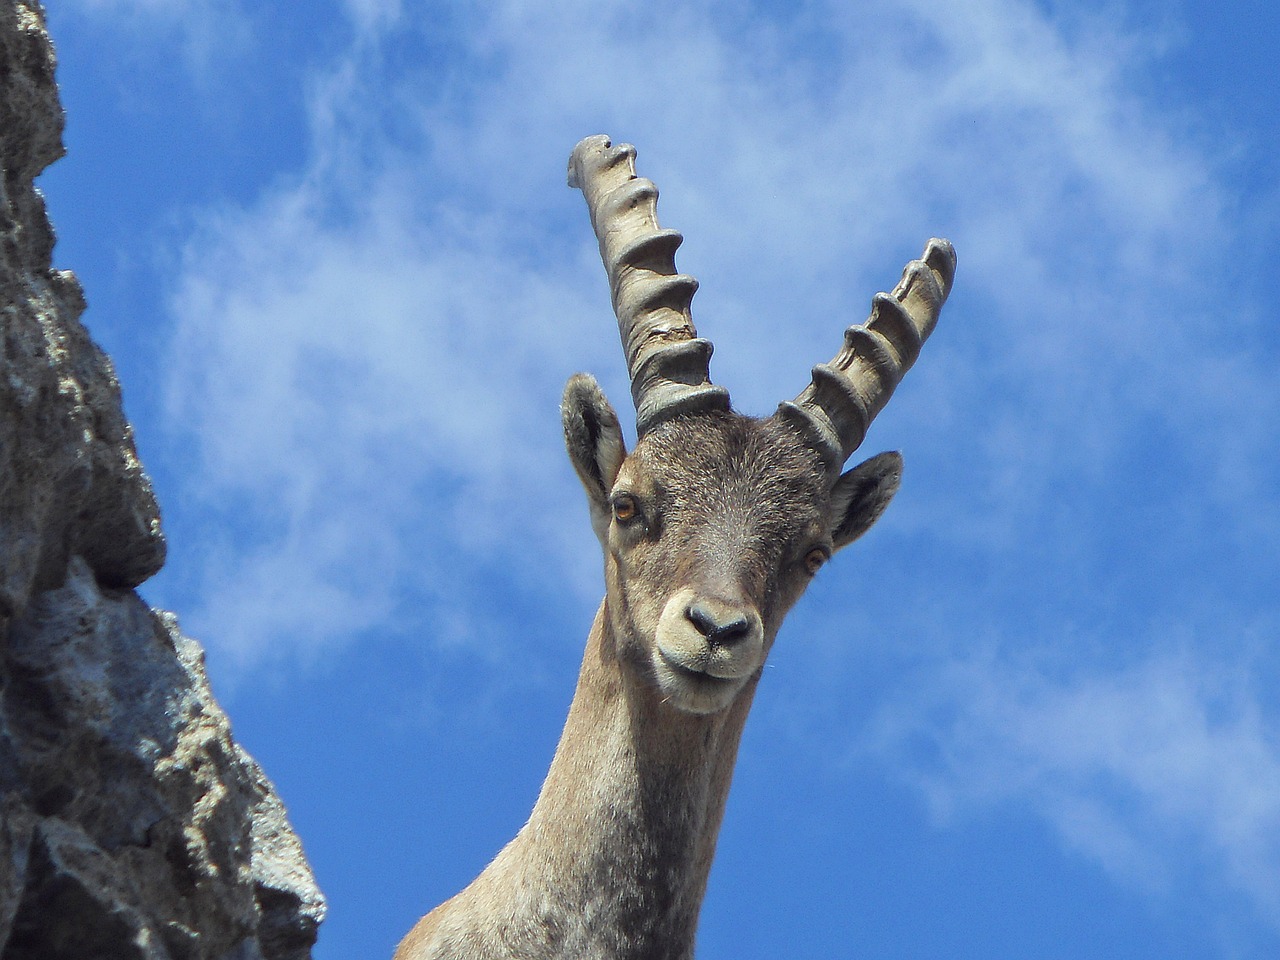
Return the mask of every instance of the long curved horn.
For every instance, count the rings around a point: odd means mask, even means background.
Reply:
[[[698,338],[689,307],[698,281],[676,272],[674,255],[683,238],[679,231],[659,228],[656,216],[657,187],[650,180],[635,176],[635,148],[629,144],[613,145],[607,136],[599,135],[580,140],[569,159],[568,184],[582,190],[609,280],[613,305],[626,357],[637,414],[637,431],[642,436],[656,424],[680,415],[729,409],[728,391],[709,382],[709,361],[713,348],[710,341]]]
[[[847,328],[843,348],[831,362],[814,367],[812,383],[793,401],[783,402],[777,414],[800,429],[834,474],[838,474],[846,460],[861,443],[872,420],[882,410],[900,380],[917,358],[924,340],[931,334],[952,286],[957,262],[954,248],[948,240],[934,238],[929,240],[921,259],[910,262],[891,294],[876,293],[867,322]]]

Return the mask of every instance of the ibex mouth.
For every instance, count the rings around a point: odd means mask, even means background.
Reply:
[[[739,678],[732,676],[720,676],[711,672],[709,667],[705,666],[696,667],[683,663],[659,647],[658,654],[665,666],[671,669],[674,674],[699,681],[732,681]]]
[[[691,666],[657,646],[653,653],[654,670],[659,687],[672,705],[685,712],[700,714],[714,713],[726,708],[734,699],[750,674],[726,676],[711,672],[711,666]]]

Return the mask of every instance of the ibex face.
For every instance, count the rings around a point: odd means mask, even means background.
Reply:
[[[899,483],[901,459],[888,453],[851,472],[831,489],[823,462],[801,433],[779,417],[757,420],[725,411],[682,417],[656,425],[624,460],[615,416],[592,379],[580,376],[569,383],[564,408],[571,456],[585,484],[605,555],[608,610],[621,659],[676,709],[708,714],[726,708],[746,685],[758,677],[782,619],[832,553],[865,531],[889,502]]]
[[[816,366],[811,386],[765,421],[732,413],[726,390],[709,382],[710,343],[697,338],[689,308],[696,281],[674,271],[680,233],[657,227],[655,185],[634,175],[634,148],[594,136],[579,143],[570,160],[570,184],[582,188],[600,245],[631,376],[640,439],[628,457],[617,417],[593,379],[579,374],[567,386],[562,410],[569,454],[588,492],[593,524],[605,552],[608,614],[621,658],[675,708],[696,714],[724,710],[759,673],[783,617],[830,554],[863,534],[887,506],[901,479],[901,457],[885,453],[842,475],[840,470],[932,330],[952,282],[956,259],[948,242],[933,240],[891,294],[876,295],[870,320],[846,331],[844,349],[829,363]]]
[[[749,680],[757,677],[784,614],[832,548],[824,515],[820,463],[794,436],[729,413],[669,421],[648,434],[618,472],[610,498],[613,516],[605,549],[609,608],[622,655],[642,670],[649,669],[663,696],[675,707],[700,714],[724,709]]]

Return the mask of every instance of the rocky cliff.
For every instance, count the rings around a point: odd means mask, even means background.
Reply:
[[[51,268],[54,235],[33,178],[63,153],[61,112],[43,11],[36,0],[0,0],[0,330],[0,867],[0,960],[79,958],[170,960],[308,958],[325,906],[279,799],[256,763],[238,747],[207,683],[198,644],[182,636],[173,617],[149,609],[132,590],[159,569],[165,557],[158,508],[136,453],[111,365],[79,322],[86,303],[74,275]]]

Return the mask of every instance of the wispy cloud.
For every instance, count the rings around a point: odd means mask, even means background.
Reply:
[[[1159,894],[1176,887],[1211,891],[1220,880],[1248,896],[1261,919],[1280,918],[1280,746],[1272,717],[1264,716],[1249,672],[1182,651],[1174,651],[1127,668],[1100,673],[1087,670],[1065,678],[1037,667],[990,659],[959,662],[880,711],[870,737],[871,749],[918,785],[943,823],[990,807],[1034,810],[1072,847],[1118,878]]]
[[[501,557],[515,540],[529,547],[528,564],[567,562],[558,546],[580,511],[559,452],[557,404],[572,341],[586,335],[579,320],[590,313],[555,275],[521,272],[503,258],[501,239],[426,228],[406,218],[400,191],[369,185],[343,225],[328,221],[307,185],[285,191],[242,218],[212,221],[193,244],[173,308],[180,318],[170,384],[170,415],[197,438],[202,468],[192,493],[227,521],[236,546],[210,556],[210,589],[201,590],[211,624],[197,614],[193,625],[250,661],[270,650],[285,654],[394,624],[405,596],[439,598],[449,609],[468,605],[468,570]]]
[[[247,10],[238,0],[68,0],[65,6],[94,20],[96,28],[131,38],[138,46],[170,48],[176,42],[189,67],[202,79],[211,81],[230,54],[243,52],[252,41],[252,31]]]

